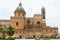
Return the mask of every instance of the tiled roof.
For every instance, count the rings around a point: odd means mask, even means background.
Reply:
[[[41,16],[41,14],[34,14],[34,16]]]
[[[11,20],[0,20],[0,22],[9,22]]]
[[[26,17],[26,19],[29,18],[29,19],[33,19],[33,17]]]
[[[46,28],[58,29],[58,27],[54,27],[46,26]]]

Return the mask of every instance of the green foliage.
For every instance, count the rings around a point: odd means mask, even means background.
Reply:
[[[44,40],[50,40],[50,38],[44,38]]]
[[[4,27],[3,26],[0,22],[0,27]]]
[[[29,18],[27,18],[27,23],[29,26],[30,21],[31,22]]]
[[[14,28],[13,29],[11,25],[8,25],[10,26],[6,29],[8,29],[8,33],[6,33],[10,36],[12,36],[13,35],[15,31]]]
[[[5,38],[6,37],[7,31],[8,30],[4,29],[2,31],[3,36],[2,34],[3,38]]]
[[[9,25],[8,30],[14,30],[14,27],[13,29],[11,25]]]
[[[7,33],[7,30],[2,30],[2,33],[5,34]]]
[[[30,28],[30,25],[29,25],[31,21],[30,20],[28,17],[26,21],[27,23],[27,27]]]
[[[25,38],[28,39],[35,39],[32,37],[27,37],[29,38]]]
[[[6,39],[0,38],[0,40],[16,40],[13,38],[6,38],[8,39],[4,38]]]
[[[13,38],[8,38],[5,40],[16,40]]]

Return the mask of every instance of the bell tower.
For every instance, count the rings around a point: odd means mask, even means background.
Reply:
[[[20,29],[24,29],[25,25],[25,16],[26,14],[24,8],[23,9],[22,5],[20,1],[19,5],[14,12],[14,16],[10,18],[12,19],[11,20],[10,23],[13,28],[19,30]]]
[[[45,28],[46,28],[46,23],[45,18],[46,20],[45,15],[45,10],[44,5],[41,9],[42,17],[42,27]]]
[[[45,8],[43,6],[41,9],[42,17],[43,15],[42,19],[45,19]]]

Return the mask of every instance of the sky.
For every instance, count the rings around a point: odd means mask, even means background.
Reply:
[[[14,16],[14,12],[15,10],[18,6],[21,1],[23,7],[26,12],[26,17],[33,17],[34,14],[41,14],[41,10],[42,6],[44,6],[46,11],[46,25],[49,26],[54,27],[58,27],[58,31],[60,34],[60,0],[0,0],[0,20],[10,20],[10,16]]]

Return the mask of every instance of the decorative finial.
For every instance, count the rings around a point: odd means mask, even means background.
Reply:
[[[19,6],[22,6],[21,2],[20,1]]]

